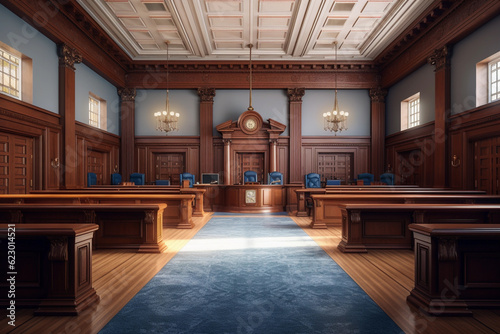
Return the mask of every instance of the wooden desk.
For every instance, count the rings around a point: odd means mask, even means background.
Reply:
[[[124,204],[53,204],[49,203],[39,204],[0,204],[0,222],[10,222],[19,226],[23,224],[43,224],[50,222],[70,224],[81,223],[97,224],[101,227],[95,236],[95,248],[106,248],[133,249],[139,252],[160,253],[168,247],[162,237],[163,229],[163,212],[166,207],[165,203],[149,204],[136,203]]]
[[[440,223],[455,224],[465,223],[474,224],[493,224],[500,221],[500,205],[496,204],[349,204],[341,206],[342,212],[342,239],[337,248],[343,252],[367,252],[367,249],[411,249],[412,245],[411,233],[408,228],[409,223],[432,224]]]
[[[472,315],[470,308],[475,307],[489,308],[493,307],[500,308],[500,224],[410,224],[409,228],[413,233],[414,237],[415,267],[415,285],[407,299],[408,303],[432,315]]]
[[[340,226],[342,223],[342,214],[340,206],[344,204],[372,204],[421,203],[432,204],[465,203],[470,204],[479,203],[483,204],[487,203],[500,204],[500,196],[496,195],[458,194],[453,194],[431,193],[427,194],[415,193],[401,193],[397,194],[391,193],[379,193],[375,194],[364,192],[363,193],[323,194],[310,194],[313,201],[311,228],[327,228],[327,225],[336,225]]]
[[[206,189],[205,199],[205,203],[210,206],[210,210],[225,212],[252,213],[260,213],[281,212],[285,210],[286,202],[285,186],[279,185],[263,185],[259,184],[251,185],[246,184],[242,185],[209,185],[199,184],[194,187],[199,188]]]
[[[98,296],[92,285],[92,240],[93,234],[99,227],[95,224],[15,224],[15,243],[16,249],[15,278],[16,282],[15,299],[16,307],[37,307],[34,315],[76,315],[99,300]],[[2,308],[10,302],[7,298],[8,285],[2,284],[0,288],[0,301]],[[0,269],[3,274],[13,271],[8,269],[6,258],[2,256],[5,260],[0,262]],[[8,224],[0,224],[0,236],[7,236]],[[7,242],[1,242],[0,247],[1,254],[7,254]]]

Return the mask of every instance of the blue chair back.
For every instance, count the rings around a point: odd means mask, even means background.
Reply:
[[[341,185],[341,180],[327,180],[326,183],[326,185]]]
[[[244,174],[244,183],[251,182],[258,182],[257,177],[257,172],[253,171],[245,171]]]
[[[283,174],[279,172],[275,171],[268,174],[268,184],[283,185]]]
[[[133,173],[131,174],[130,175],[130,182],[134,182],[135,185],[144,185],[145,183],[145,175],[141,173]]]
[[[97,183],[97,176],[96,174],[92,172],[88,172],[87,175],[87,186],[96,185]]]
[[[394,174],[392,173],[384,173],[380,175],[380,181],[388,185],[394,185]]]
[[[170,180],[155,180],[155,185],[170,185]]]
[[[195,182],[195,176],[193,174],[187,173],[181,173],[180,176],[180,185],[182,185],[184,179],[185,180],[189,180],[189,187],[193,187],[193,185]]]
[[[111,184],[114,185],[120,185],[122,182],[122,178],[121,174],[117,173],[113,173],[112,175],[111,173]]]
[[[362,174],[358,174],[358,180],[362,180],[364,185],[369,185],[374,181],[374,177],[373,174],[369,173],[360,173]]]
[[[321,188],[321,182],[320,175],[316,173],[310,173],[306,175],[305,176],[305,187],[308,188]]]

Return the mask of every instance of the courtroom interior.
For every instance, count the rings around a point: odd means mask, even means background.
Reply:
[[[187,243],[218,217],[290,218],[353,280],[404,333],[500,333],[500,4],[499,0],[105,0],[0,0],[0,242],[2,255],[0,291],[0,332],[27,333],[98,333]],[[9,270],[4,259],[14,225],[17,272],[15,326],[9,325]]]

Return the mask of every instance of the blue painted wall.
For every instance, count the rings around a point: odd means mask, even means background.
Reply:
[[[334,132],[324,131],[324,126],[323,113],[333,110],[334,100],[334,90],[306,90],[305,94],[302,99],[302,136],[333,136]],[[338,90],[338,101],[340,110],[349,111],[348,130],[337,134],[344,136],[370,136],[370,116],[371,104],[368,90]]]
[[[166,90],[137,90],[137,94],[135,100],[135,134],[138,136],[165,136],[165,133],[156,131],[156,120],[154,116],[155,112],[165,110],[166,94]],[[180,113],[179,126],[179,131],[170,134],[174,136],[199,136],[199,106],[200,100],[196,90],[170,90],[169,93],[170,106],[171,110]]]
[[[5,7],[0,4],[0,40],[4,43],[33,59],[33,105],[55,113],[59,113],[58,106],[58,64],[57,45],[47,38],[30,25],[11,12]]]
[[[286,125],[286,129],[282,135],[289,135],[288,109],[289,101],[285,90],[252,90],[252,105],[255,111],[261,115],[264,121],[272,119]],[[240,115],[248,109],[249,105],[249,90],[220,90],[216,90],[216,94],[214,98],[213,117],[213,136],[221,136],[219,132],[214,127],[228,120],[236,121]]]
[[[421,115],[420,124],[424,124],[433,121],[435,117],[435,77],[434,66],[427,64],[422,66],[399,82],[394,85],[388,90],[388,94],[386,98],[386,134],[389,135],[400,131],[401,123],[401,102],[416,93],[420,92],[420,111]]]
[[[476,107],[476,64],[488,57],[500,51],[500,16],[498,16],[455,45],[453,48],[451,60],[451,98],[452,114],[456,114]]]
[[[116,87],[103,78],[85,65],[80,63],[81,64],[75,64],[75,119],[83,123],[88,124],[89,122],[89,92],[91,92],[107,102],[107,129],[103,129],[114,134],[119,135],[120,131],[119,127],[120,123],[120,102]]]

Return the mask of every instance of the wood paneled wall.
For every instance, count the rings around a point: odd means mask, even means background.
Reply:
[[[353,157],[353,175],[355,179],[358,173],[370,172],[370,137],[341,137],[313,136],[302,137],[302,158],[301,165],[303,175],[310,173],[317,173],[318,161],[318,155],[322,153],[350,153]]]
[[[102,184],[111,184],[111,174],[120,171],[120,162],[119,158],[120,146],[120,140],[119,136],[110,133],[83,123],[76,122],[76,153],[77,187],[86,187],[86,177],[88,170],[88,165],[87,158],[89,154],[89,151],[99,152],[104,158],[102,167]]]
[[[60,154],[61,133],[60,118],[58,114],[52,113],[24,102],[2,95],[0,95],[0,132],[4,132],[33,139],[33,143],[32,189],[55,189],[59,188],[61,177],[61,172],[60,163],[62,158]]]
[[[385,168],[395,174],[396,178],[396,184],[407,184],[406,180],[412,179],[414,174],[418,174],[418,178],[416,179],[417,185],[424,187],[433,187],[433,175],[435,146],[432,135],[435,123],[431,122],[426,124],[388,136],[386,140],[386,159]]]
[[[161,137],[157,136],[137,136],[135,142],[136,151],[135,154],[136,160],[134,164],[135,168],[134,172],[145,173],[146,183],[151,183],[155,181],[155,159],[154,161],[155,154],[162,153],[180,153],[184,154],[185,160],[185,168],[184,172],[188,172],[195,175],[195,180],[200,180],[200,163],[199,159],[200,155],[200,142],[199,137],[191,136],[176,137],[170,136]],[[129,176],[124,176],[126,180]]]

